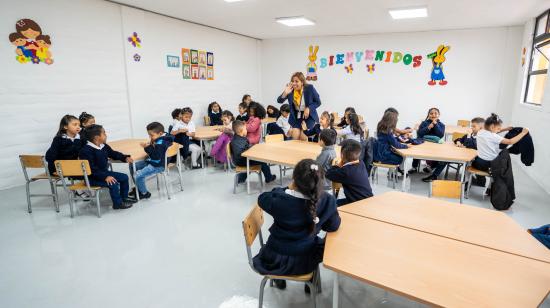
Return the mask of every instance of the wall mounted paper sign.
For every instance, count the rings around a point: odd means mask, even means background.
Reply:
[[[445,55],[451,46],[439,45],[436,51],[430,54],[426,57],[431,58],[433,66],[431,72],[430,80],[427,84],[431,86],[436,85],[437,81],[442,87],[448,83],[443,72],[443,68],[442,64],[446,61]]]
[[[180,58],[177,56],[167,55],[167,66],[171,68],[179,68],[180,66]]]
[[[136,53],[137,54],[134,54],[133,58],[135,62],[140,62],[141,58],[141,57],[140,55]]]
[[[350,51],[343,52],[330,55],[319,58],[320,62],[319,68],[324,69],[340,65],[346,66],[352,63],[358,63],[363,61],[376,62],[383,62],[396,64],[400,63],[400,64],[414,68],[420,67],[422,62],[422,56],[420,55],[413,56],[413,53],[410,53],[398,51],[392,51],[369,49],[364,50]]]
[[[182,63],[185,64],[190,64],[191,61],[190,50],[185,48],[182,48]]]
[[[12,45],[15,46],[16,59],[20,64],[29,63],[37,64],[44,63],[50,66],[54,61],[50,50],[51,44],[51,39],[49,35],[43,34],[41,27],[34,21],[30,19],[21,19],[16,22],[15,27],[16,32],[11,33],[9,36],[9,40]]]
[[[182,71],[183,79],[191,79],[191,68],[189,64],[182,64]]]
[[[206,59],[206,52],[201,50],[201,51],[198,52],[199,56],[198,64],[201,65],[206,65],[207,60]]]
[[[375,63],[370,63],[372,64],[367,64],[366,67],[368,72],[372,74],[375,70]]]
[[[129,37],[128,36],[128,40],[132,45],[134,47],[141,48],[141,40],[136,32],[132,32],[134,33]]]
[[[191,78],[197,80],[199,79],[199,68],[197,64],[193,64],[191,67]]]
[[[206,66],[199,66],[199,79],[202,80],[207,80],[207,77]],[[200,53],[199,54],[200,56]]]
[[[306,75],[306,80],[315,81],[317,80],[317,66],[316,62],[317,58],[317,53],[319,49],[319,46],[312,47],[314,46],[310,45],[309,47],[309,51],[308,58],[309,62],[306,67],[307,72]]]
[[[207,65],[209,66],[213,66],[214,64],[214,54],[211,52],[207,52]]]
[[[191,52],[191,64],[198,64],[198,51],[196,50],[191,49],[190,54]]]
[[[214,80],[214,72],[213,67],[209,67],[211,66],[207,67],[207,79],[210,80]]]

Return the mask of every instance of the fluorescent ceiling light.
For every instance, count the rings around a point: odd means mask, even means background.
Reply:
[[[244,0],[223,0],[226,2],[230,2],[228,3],[235,2],[239,2]]]
[[[276,18],[276,21],[280,23],[290,27],[307,26],[313,25],[315,24],[313,21],[302,16],[298,16],[296,17],[284,17]]]
[[[419,18],[423,18],[428,16],[427,8],[425,7],[417,7],[415,8],[391,9],[389,11],[389,13],[393,19],[402,19]]]

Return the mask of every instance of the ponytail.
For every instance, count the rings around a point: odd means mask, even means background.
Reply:
[[[297,164],[293,173],[293,181],[298,192],[302,193],[307,199],[305,200],[308,213],[311,217],[310,233],[314,234],[316,225],[319,221],[317,214],[317,205],[322,194],[323,190],[323,181],[324,177],[323,170],[314,160],[308,159],[304,159]]]
[[[484,125],[486,130],[489,130],[490,126],[493,125],[500,125],[502,124],[502,120],[501,119],[497,114],[493,113],[491,113],[491,117],[490,115],[485,121],[485,123]]]

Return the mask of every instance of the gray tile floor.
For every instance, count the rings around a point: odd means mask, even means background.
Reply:
[[[253,177],[255,194],[247,195],[241,185],[238,194],[232,195],[232,175],[211,167],[206,170],[185,171],[185,192],[179,192],[170,200],[152,189],[153,197],[125,211],[112,211],[107,192],[103,199],[103,218],[97,219],[94,206],[79,203],[76,217],[70,220],[67,202],[62,200],[61,213],[56,213],[49,199],[34,199],[34,212],[29,215],[26,211],[25,191],[23,187],[0,191],[0,307],[221,307],[256,307],[260,278],[248,268],[242,232],[241,221],[256,201],[258,187]],[[518,200],[507,213],[525,228],[550,223],[550,209],[549,196],[519,168],[514,168]],[[340,297],[340,307],[419,307],[417,303],[392,294],[384,298],[384,291],[344,277]],[[266,288],[264,307],[306,307],[310,298],[304,294],[302,285],[290,283],[285,291]],[[323,291],[318,302],[318,307],[330,307],[332,296],[332,272],[322,269]],[[489,201],[481,201],[481,188],[475,188],[467,204],[489,208]],[[427,185],[414,175],[410,192],[421,195],[427,195]],[[380,175],[380,184],[374,186],[375,194],[388,191],[384,174]],[[264,229],[268,228],[272,220],[268,217]],[[548,298],[542,306],[550,307]],[[39,190],[47,187],[39,185]]]

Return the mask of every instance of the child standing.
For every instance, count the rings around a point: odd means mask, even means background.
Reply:
[[[358,141],[348,139],[343,141],[341,144],[341,159],[339,165],[331,167],[326,174],[326,178],[331,181],[341,183],[344,189],[345,198],[337,200],[337,205],[339,206],[374,196],[370,185],[368,172],[364,162],[359,160],[361,152],[361,145]]]
[[[200,146],[192,142],[191,142],[190,138],[194,138],[196,130],[195,125],[192,120],[191,122],[193,112],[191,108],[186,107],[181,110],[181,121],[174,121],[171,133],[172,135],[176,136],[176,142],[182,141],[182,146],[186,149],[184,157],[188,156],[187,152],[190,151],[191,153],[191,159],[192,169],[197,169],[201,168],[201,167],[198,161],[202,150]],[[184,135],[183,136],[177,137],[179,133]]]
[[[329,112],[325,111],[321,114],[320,119],[320,123],[316,123],[311,129],[307,129],[307,126],[305,126],[305,121],[303,124],[303,130],[304,134],[314,142],[318,142],[320,140],[319,136],[322,130],[326,129],[330,129],[334,131],[336,134],[336,130],[334,130],[334,118]]]
[[[324,175],[332,166],[333,160],[337,157],[335,149],[335,145],[337,136],[336,131],[332,129],[323,129],[319,135],[319,142],[322,147],[321,153],[316,157],[316,162],[323,170]],[[325,179],[324,182],[324,189],[330,189],[331,185],[329,181]]]
[[[405,149],[409,147],[405,144],[400,143],[394,134],[398,118],[397,113],[391,112],[392,111],[384,113],[383,117],[377,125],[377,139],[374,144],[373,153],[373,160],[376,162],[380,162],[385,164],[398,165],[402,164],[403,158],[394,152],[394,149]]]
[[[215,158],[218,162],[222,163],[226,163],[227,159],[226,146],[230,142],[233,135],[232,124],[234,121],[233,115],[229,110],[224,110],[222,116],[223,128],[219,128],[223,133],[217,139],[211,150],[210,155]]]
[[[113,209],[129,209],[137,200],[128,197],[129,181],[127,174],[117,172],[109,171],[109,158],[114,160],[123,161],[131,164],[134,160],[129,156],[113,150],[110,146],[106,144],[107,136],[104,129],[101,125],[93,125],[88,128],[87,133],[88,140],[86,144],[80,151],[79,158],[83,160],[88,160],[92,173],[89,178],[91,186],[108,187],[113,204]]]
[[[236,118],[236,120],[247,122],[249,117],[248,116],[247,112],[248,106],[248,104],[244,102],[243,102],[239,104],[238,108],[239,110],[239,114]]]
[[[266,114],[264,107],[260,104],[256,102],[250,102],[247,111],[249,118],[247,122],[246,121],[247,138],[250,144],[254,145],[259,143],[261,136],[261,120],[265,118]]]
[[[221,118],[222,110],[219,104],[218,103],[214,101],[215,102],[210,103],[208,107],[208,114],[210,121],[210,126],[224,125],[223,124]]]
[[[361,142],[364,138],[364,132],[359,122],[359,119],[357,114],[353,113],[349,113],[346,117],[346,123],[349,124],[338,133],[347,139],[355,140],[356,141]]]
[[[310,159],[304,159],[298,163],[294,169],[291,184],[284,188],[276,188],[269,192],[262,193],[258,198],[258,206],[272,216],[274,220],[267,242],[253,259],[253,266],[260,274],[281,275],[300,275],[310,273],[317,268],[319,263],[322,262],[324,249],[324,239],[318,236],[319,231],[333,232],[338,230],[341,222],[333,196],[323,191],[323,174],[320,166]],[[286,280],[274,280],[277,287],[283,290],[286,286]],[[305,292],[309,292],[307,286]]]
[[[167,149],[173,144],[173,136],[165,133],[163,124],[157,122],[153,122],[147,125],[146,129],[150,139],[149,142],[143,142],[141,145],[148,156],[144,161],[137,162],[135,166],[136,170],[135,180],[140,199],[147,199],[151,197],[151,193],[147,189],[146,182],[145,184],[146,178],[155,174],[162,173],[165,169],[165,156]],[[136,190],[134,189],[129,196],[136,197]],[[132,175],[133,175],[133,168],[129,168]]]
[[[80,138],[79,132],[81,131],[79,120],[75,116],[69,115],[64,115],[60,122],[58,131],[45,155],[46,160],[48,164],[48,169],[50,174],[56,173],[55,160],[73,160],[78,158],[78,154],[81,148],[83,143]]]

